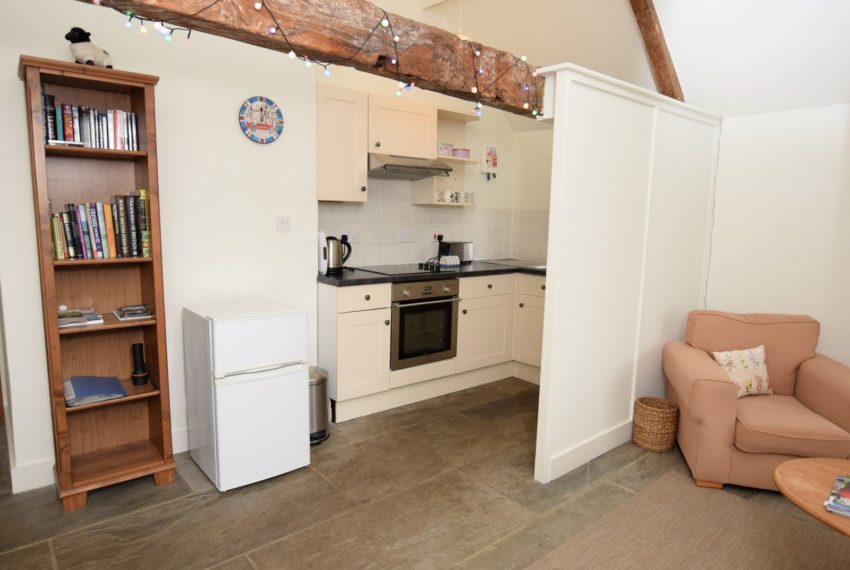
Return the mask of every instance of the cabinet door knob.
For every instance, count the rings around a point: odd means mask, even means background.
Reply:
[[[462,312],[462,314],[467,314],[468,311],[465,309],[463,309]]]
[[[489,284],[487,285],[488,289],[492,289],[493,288],[493,284]]]
[[[381,142],[380,141],[376,141],[375,144],[376,147],[380,147],[381,146]]]
[[[546,285],[544,284],[545,285],[541,285],[541,289],[544,290],[546,289]]]
[[[389,326],[390,324],[390,320],[385,320],[384,323],[385,321],[385,325]]]
[[[371,299],[371,295],[367,294],[366,296],[365,294],[365,300],[368,301]]]
[[[362,192],[366,192],[367,188],[366,186],[362,186],[360,189]]]
[[[519,307],[522,308],[524,307],[524,303],[519,303]]]

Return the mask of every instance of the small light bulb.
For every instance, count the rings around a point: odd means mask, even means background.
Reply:
[[[310,68],[312,67],[312,61],[308,60],[305,60],[305,67]]]
[[[407,84],[404,89],[409,92],[412,88],[412,84]]]
[[[277,30],[276,26],[272,25],[274,26],[270,26],[269,30],[269,34],[275,34]]]
[[[140,25],[140,32],[144,34],[145,34],[148,32],[147,28],[144,23],[143,21]]]
[[[527,57],[526,55],[522,55],[520,58],[520,59],[522,62],[526,62],[527,61]]]
[[[165,41],[170,43],[173,40],[172,35],[168,34],[170,35],[166,35],[164,38]]]
[[[400,89],[405,87],[406,85],[407,84],[399,80],[398,84],[398,88]]]
[[[530,103],[526,102],[522,104],[524,109],[528,109],[529,108],[529,104]]]
[[[101,0],[93,0],[92,3],[97,6],[100,6],[101,4]]]
[[[259,1],[254,3],[254,6],[256,10],[260,10],[263,6],[263,2],[259,2]]]
[[[532,110],[532,114],[533,116],[537,116],[538,115],[538,111],[536,108]]]
[[[292,50],[288,53],[288,57],[291,59],[296,59],[297,55],[295,51],[293,50]]]
[[[163,26],[161,26],[159,30],[160,33],[164,36],[170,35],[171,31],[167,27]]]
[[[158,21],[153,24],[153,28],[158,31],[162,28],[162,24]]]
[[[394,58],[391,59],[391,64],[393,65],[397,64],[397,60]]]
[[[484,74],[484,70],[483,68],[479,68],[477,72],[479,75],[483,75]]]
[[[475,86],[474,85],[471,89],[471,91],[473,94],[478,93],[478,88]]]
[[[477,49],[476,49],[474,53],[476,57],[480,57],[481,53],[481,51]]]
[[[393,40],[396,43],[400,41],[400,37],[398,35],[394,35]]]
[[[127,20],[124,24],[125,27],[129,29],[130,28],[132,27],[132,16],[131,18]]]
[[[523,89],[524,91],[528,91],[529,90],[529,86],[527,83],[523,85]]]
[[[395,93],[396,96],[401,96],[402,94],[402,90],[400,89],[398,89]]]
[[[534,77],[537,77],[538,76],[538,72],[536,70],[532,72],[532,76]]]
[[[476,107],[474,110],[475,115],[479,117],[482,115],[482,111],[480,107]]]
[[[387,27],[389,26],[389,21],[387,18],[383,18],[380,23],[382,27],[386,28]]]
[[[409,87],[415,87],[415,83],[416,82],[412,81],[409,83]]]
[[[323,73],[324,76],[326,77],[330,77],[331,75],[331,71],[329,68],[325,67]]]

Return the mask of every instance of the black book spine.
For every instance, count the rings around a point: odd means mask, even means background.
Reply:
[[[113,221],[113,232],[114,242],[116,245],[116,253],[118,257],[123,257],[121,242],[120,226],[119,221],[119,211],[117,203],[114,199],[110,208]]]
[[[67,254],[67,259],[74,259],[77,257],[76,248],[76,242],[71,225],[70,217],[67,211],[63,211],[61,215],[62,228],[65,239]]]
[[[77,222],[77,209],[76,204],[70,203],[66,205],[66,211],[69,221],[69,226],[72,233],[72,240],[74,247],[76,259],[84,259],[84,244],[82,244],[79,238],[80,234],[80,229]]]
[[[136,196],[130,195],[125,196],[126,202],[126,211],[128,226],[127,232],[128,234],[130,256],[135,257],[140,256],[139,245],[137,201]]]
[[[41,87],[42,113],[43,130],[44,138],[45,145],[49,139],[48,130],[47,107],[47,96],[45,92],[44,86],[42,83]]]
[[[57,134],[55,110],[55,97],[52,95],[45,95],[44,98],[45,102],[43,112],[45,117],[46,129],[45,134],[47,141],[53,140],[57,140]]]
[[[124,257],[130,257],[128,229],[126,206],[124,196],[117,196],[115,197],[118,214],[118,224],[119,240],[121,256]]]

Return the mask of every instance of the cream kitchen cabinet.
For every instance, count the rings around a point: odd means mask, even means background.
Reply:
[[[365,202],[368,196],[367,187],[368,161],[368,124],[369,96],[365,93],[322,84],[317,88],[317,198],[321,201]]]
[[[544,297],[518,294],[515,313],[514,328],[514,350],[513,359],[519,362],[540,368],[541,363],[544,307],[545,302]]]
[[[457,356],[457,372],[460,373],[512,360],[512,350],[514,307],[514,294],[493,295],[476,298],[463,298],[459,304]]]
[[[370,94],[368,98],[368,152],[429,159],[436,159],[437,133],[437,107],[401,97],[388,97]]]
[[[390,374],[389,362],[390,358],[391,310],[388,308],[344,313],[337,315],[337,358],[336,399],[342,401],[388,390]]]

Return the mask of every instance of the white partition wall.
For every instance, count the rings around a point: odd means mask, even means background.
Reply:
[[[640,395],[663,395],[661,349],[665,341],[681,337],[687,312],[699,306],[704,282],[708,233],[721,118],[640,88],[569,64],[540,70],[547,78],[545,110],[554,118],[553,157],[546,306],[535,478],[546,483],[631,438],[633,400]]]

